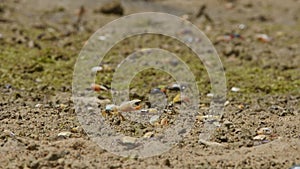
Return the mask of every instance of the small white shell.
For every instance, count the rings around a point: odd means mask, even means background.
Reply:
[[[254,137],[253,136],[253,140],[257,140],[261,141],[266,139],[266,135],[258,135]]]
[[[240,88],[236,87],[232,87],[231,90],[233,92],[239,92],[240,90]]]

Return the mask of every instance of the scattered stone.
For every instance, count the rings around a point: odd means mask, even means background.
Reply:
[[[27,146],[27,150],[38,150],[39,145],[35,144],[36,143],[32,143]]]
[[[197,120],[206,122],[209,121],[209,122],[218,121],[218,120],[220,117],[216,115],[200,115],[196,116],[196,118]]]
[[[224,106],[226,106],[230,104],[229,100],[228,102],[227,100],[224,104]]]
[[[57,137],[58,136],[60,138],[68,138],[73,134],[70,132],[67,131],[63,132],[58,133]]]
[[[201,144],[214,147],[224,147],[225,145],[215,142],[208,141],[201,139],[199,139],[199,144]]]
[[[151,125],[152,124],[153,125],[159,120],[160,116],[156,115],[155,115],[151,117],[149,121]]]
[[[146,134],[142,137],[146,138],[150,138],[153,137],[154,133],[155,132],[149,132],[145,133]]]
[[[237,106],[240,110],[242,110],[246,107],[242,104],[241,104]]]
[[[96,66],[94,67],[90,70],[94,73],[99,72],[103,70],[103,67],[99,66]]]
[[[100,8],[100,12],[104,14],[111,14],[122,15],[124,14],[124,10],[120,1],[121,0],[113,0],[105,4]],[[94,11],[97,12],[99,12],[99,10]]]
[[[247,28],[248,27],[244,24],[239,24],[238,27],[239,29],[243,30]]]
[[[208,93],[207,96],[208,97],[212,97],[215,96],[211,93]]]
[[[12,131],[8,130],[4,130],[3,133],[7,136],[14,138],[15,138],[15,135]]]
[[[55,161],[61,158],[62,156],[62,154],[60,153],[49,153],[45,158],[45,160],[51,161]]]
[[[61,158],[57,160],[57,163],[61,165],[63,165],[65,163],[65,159],[63,158]]]
[[[41,108],[43,105],[39,103],[35,105],[35,108]]]
[[[98,36],[98,40],[103,41],[104,41],[108,38],[105,36]]]
[[[31,48],[36,48],[41,49],[41,48],[38,44],[31,40],[28,42],[28,47]]]
[[[118,107],[116,105],[112,104],[108,104],[107,106],[106,104],[105,110],[108,111],[113,111]]]
[[[236,87],[232,87],[231,90],[233,92],[239,92],[240,90],[240,88]]]
[[[267,138],[266,135],[258,135],[254,137],[253,136],[253,140],[262,141],[266,139]]]
[[[290,168],[291,169],[300,169],[300,165],[295,165]]]

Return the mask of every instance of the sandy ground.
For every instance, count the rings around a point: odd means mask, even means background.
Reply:
[[[186,2],[178,0],[156,0],[142,1],[122,0],[123,16],[137,12],[154,11],[165,12],[180,16],[186,14],[190,15],[191,21],[203,31],[215,46],[222,60],[226,73],[228,93],[224,115],[220,121],[221,126],[213,133],[208,143],[199,145],[198,137],[203,128],[204,122],[198,119],[189,135],[169,151],[160,155],[143,159],[117,156],[103,149],[90,139],[78,121],[71,96],[73,68],[80,50],[91,35],[103,25],[122,16],[116,13],[104,14],[100,9],[108,1],[81,1],[73,0],[53,1],[43,0],[39,1],[29,0],[0,0],[0,122],[0,168],[149,168],[289,168],[300,163],[300,116],[299,112],[300,88],[300,40],[300,0],[282,1],[278,0],[260,1],[206,1],[190,0]],[[145,99],[147,92],[158,85],[172,83],[171,78],[163,74],[146,72],[132,82],[131,97]],[[110,70],[99,74],[99,80],[102,85],[110,86],[111,76],[118,60],[113,57],[116,53],[124,57],[136,49],[148,46],[146,44],[136,46],[133,40],[115,47],[105,62]],[[210,84],[203,66],[195,66],[190,62],[196,75],[200,91],[200,103],[199,118],[207,113],[211,99],[207,96],[210,90]],[[181,52],[185,55],[186,49],[178,44],[160,45],[153,41],[150,45]],[[195,17],[202,4],[206,5],[205,16]],[[267,34],[271,41],[257,39],[258,34]],[[110,99],[109,93],[100,93],[99,100]],[[77,23],[80,6],[84,6],[85,12]],[[121,132],[128,132],[125,128],[131,125],[121,121]],[[65,131],[70,132],[70,136],[58,137],[58,134]],[[260,133],[261,128],[269,128],[271,132]],[[227,36],[237,34],[241,36],[226,40]],[[232,86],[240,88],[238,92],[231,91]],[[139,134],[145,134],[146,130],[142,130]],[[256,136],[264,138],[256,141]]]

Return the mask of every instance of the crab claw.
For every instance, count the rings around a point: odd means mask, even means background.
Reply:
[[[121,112],[128,112],[137,110],[141,109],[141,106],[139,105],[135,105],[140,102],[141,102],[141,100],[135,99],[135,100],[124,102],[118,107],[118,110]]]
[[[107,88],[101,85],[96,84],[92,84],[91,87],[92,90],[99,92],[100,91],[104,91],[102,90],[106,91],[109,90]]]

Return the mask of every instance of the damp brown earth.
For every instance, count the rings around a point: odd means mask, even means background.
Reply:
[[[0,97],[0,168],[280,168],[289,168],[300,163],[300,108],[299,104],[300,96],[300,20],[299,16],[300,4],[299,0],[281,1],[277,0],[263,1],[205,1],[191,0],[186,2],[177,0],[134,1],[130,0],[106,2],[102,1],[67,1],[1,0],[0,5]],[[110,89],[113,73],[118,63],[128,55],[136,50],[148,47],[157,47],[171,51],[181,56],[195,75],[199,90],[199,111],[191,132],[181,141],[175,144],[171,150],[157,156],[146,158],[121,157],[99,147],[85,132],[78,120],[72,99],[72,85],[73,69],[80,51],[90,36],[102,26],[124,15],[150,11],[170,13],[188,19],[203,31],[215,47],[222,61],[225,70],[227,83],[227,95],[224,113],[219,119],[220,126],[215,129],[209,140],[199,142],[199,135],[203,130],[211,101],[209,77],[201,61],[196,59],[190,49],[178,42],[165,37],[150,35],[133,37],[117,44],[105,57],[96,81],[99,85],[98,97],[102,110],[111,101],[110,92],[101,89]],[[158,70],[150,69],[139,73],[130,83],[130,99],[141,99],[141,106],[146,107],[149,93],[152,89],[173,84],[174,80],[170,75]],[[131,136],[152,136],[153,125],[143,125],[130,122],[121,118],[120,114],[98,112],[107,117],[107,122],[116,127],[118,131]],[[171,127],[172,115],[165,114],[157,126],[162,129]],[[169,103],[176,97],[178,91],[167,91]]]

